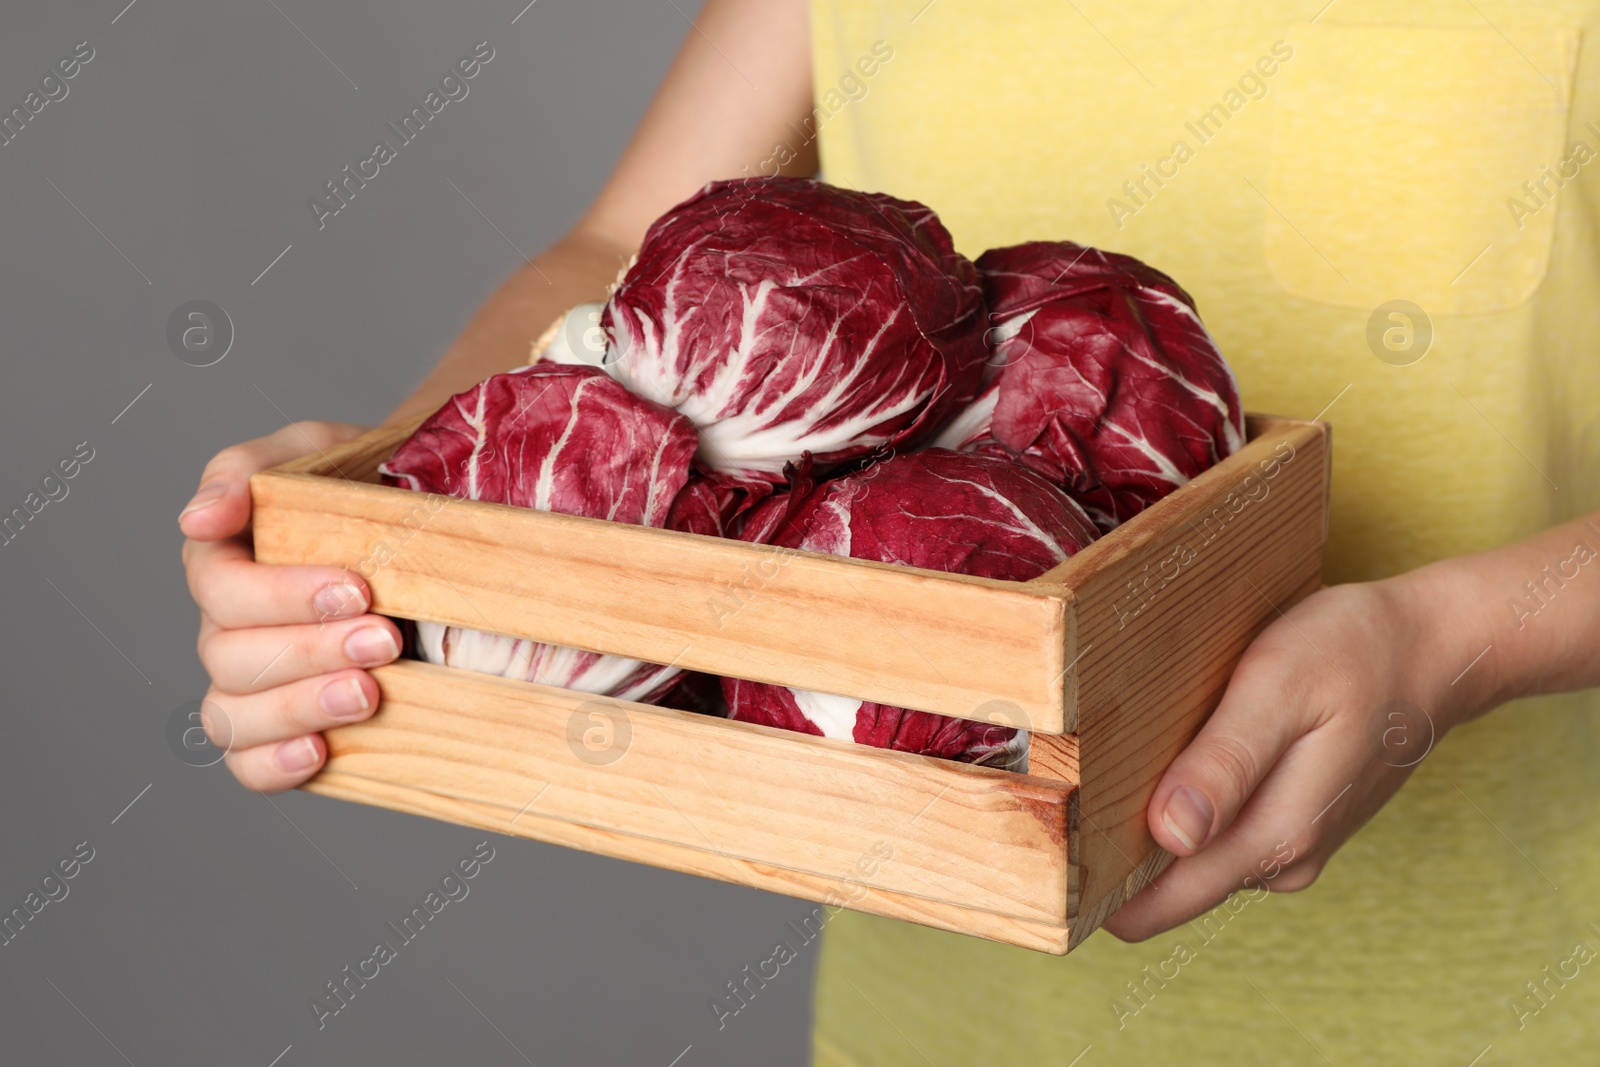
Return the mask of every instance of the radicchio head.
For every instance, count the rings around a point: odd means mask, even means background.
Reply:
[[[635,392],[687,415],[701,433],[701,462],[729,475],[778,484],[784,467],[809,451],[821,468],[858,459],[879,448],[915,445],[973,397],[988,355],[981,340],[986,324],[979,277],[932,211],[921,204],[800,179],[753,178],[713,183],[657,220],[600,318],[611,345],[602,361],[607,372]]]
[[[489,378],[448,401],[379,467],[384,483],[434,493],[647,526],[664,526],[688,477],[697,442],[694,428],[683,416],[632,394],[595,367],[538,364]],[[419,653],[430,662],[626,699],[649,700],[663,695],[677,680],[678,670],[624,658],[429,622],[417,622]]]
[[[1037,577],[1097,538],[1096,528],[1078,505],[1042,478],[1007,458],[930,449],[893,458],[816,487],[796,506],[781,510],[771,525],[762,525],[763,539],[777,546],[1006,580],[1023,581]],[[1025,751],[1026,737],[1014,729],[993,723],[960,719],[848,698],[735,679],[723,679],[732,718],[895,749],[972,762],[1014,766]]]
[[[1064,242],[1035,242],[987,251],[979,259],[992,319],[991,343],[1000,372],[977,400],[948,424],[937,443],[966,450],[1009,454],[1070,492],[1107,531],[1241,447],[1245,433],[1235,377],[1199,319],[1192,298],[1168,276],[1131,257]]]

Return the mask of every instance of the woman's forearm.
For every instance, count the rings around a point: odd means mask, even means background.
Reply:
[[[1501,548],[1441,561],[1395,580],[1408,591],[1414,625],[1438,644],[1436,662],[1455,664],[1453,677],[1439,679],[1440,706],[1456,721],[1470,719],[1514,698],[1600,686],[1600,511]]]

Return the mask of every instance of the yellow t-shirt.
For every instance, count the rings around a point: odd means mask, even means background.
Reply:
[[[1367,580],[1520,538],[1600,505],[1600,87],[1595,0],[1457,0],[1222,3],[1218,0],[814,0],[812,20],[819,137],[826,179],[923,201],[937,210],[965,253],[1031,239],[1066,238],[1142,257],[1184,284],[1237,373],[1248,410],[1328,419],[1336,430],[1328,582]],[[1220,929],[1188,926],[1134,946],[1100,933],[1063,959],[848,912],[830,921],[822,955],[815,1044],[818,1064],[1286,1064],[1600,1063],[1600,696],[1593,692],[1512,704],[1445,737],[1394,801],[1337,854],[1312,890],[1248,903]],[[1147,979],[1176,954],[1180,942],[1193,954],[1169,981]]]

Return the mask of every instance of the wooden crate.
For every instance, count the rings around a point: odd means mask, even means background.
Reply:
[[[413,427],[386,428],[253,477],[255,550],[263,563],[345,565],[367,578],[376,611],[1008,725],[1032,730],[1028,774],[1005,772],[404,660],[375,670],[383,702],[369,721],[328,731],[329,762],[304,789],[1052,952],[1065,953],[1172,860],[1147,833],[1144,809],[1160,776],[1214,707],[1240,654],[1260,629],[1318,586],[1328,507],[1329,432],[1322,423],[1251,416],[1244,449],[1033,582],[1005,583],[417,493],[377,484],[376,468]]]

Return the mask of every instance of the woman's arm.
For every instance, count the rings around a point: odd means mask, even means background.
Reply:
[[[797,136],[812,108],[808,4],[803,0],[709,0],[617,166],[590,209],[561,240],[518,269],[480,309],[431,374],[387,421],[431,412],[451,394],[527,360],[530,343],[562,312],[578,303],[602,300],[653,220],[711,180],[757,174],[777,143],[788,145],[795,158],[781,172],[810,177],[817,169],[815,146]]]
[[[1207,912],[1235,891],[1296,891],[1312,884],[1332,854],[1391,797],[1446,731],[1515,698],[1600,685],[1600,511],[1508,546],[1442,561],[1384,581],[1332,587],[1309,597],[1262,633],[1244,655],[1216,712],[1167,772],[1152,798],[1147,819],[1157,843],[1182,858],[1105,924],[1118,937],[1143,940]]]
[[[1454,588],[1456,609],[1477,615],[1477,626],[1468,632],[1473,640],[1483,639],[1484,660],[1460,682],[1470,687],[1464,695],[1467,706],[1463,718],[1470,718],[1519,697],[1600,686],[1600,515],[1599,511],[1503,548],[1435,564],[1440,582]]]
[[[786,172],[809,173],[815,169],[815,152],[795,139],[810,110],[810,55],[806,0],[709,0],[614,173],[589,211],[564,238],[516,271],[484,305],[426,380],[390,417],[390,422],[425,413],[483,378],[526,362],[531,343],[559,313],[576,303],[600,299],[654,218],[709,180],[755,174],[780,140],[799,156]],[[207,464],[198,493],[180,516],[189,587],[201,610],[199,655],[212,681],[201,713],[209,738],[228,750],[227,765],[245,786],[269,792],[294,787],[317,771],[327,756],[320,730],[370,716],[379,696],[368,669],[391,661],[400,653],[394,622],[369,612],[370,592],[359,576],[330,567],[276,567],[255,563],[250,542],[250,474],[362,432],[360,426],[303,422],[221,452]]]

